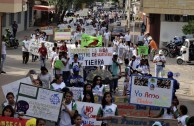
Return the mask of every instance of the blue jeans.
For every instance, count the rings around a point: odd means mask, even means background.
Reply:
[[[40,56],[40,67],[46,67],[46,62],[45,64],[46,60],[46,57]]]
[[[110,84],[109,87],[110,85],[110,92],[111,92],[115,91],[118,86],[118,79],[114,79]]]
[[[159,76],[159,72],[160,74],[163,70],[163,66],[161,65],[156,65],[155,68],[155,77],[158,77]]]
[[[3,71],[3,67],[6,59],[6,54],[1,54],[1,63],[0,70]]]

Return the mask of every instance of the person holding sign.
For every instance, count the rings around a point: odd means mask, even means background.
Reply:
[[[118,115],[118,112],[117,105],[112,103],[112,96],[110,92],[105,92],[105,93],[102,100],[102,107],[98,112],[96,120],[98,121],[102,121],[102,122],[101,126],[107,126],[108,122],[108,120],[112,120],[113,117]]]
[[[7,101],[3,103],[2,107],[4,108],[5,106],[10,105],[11,105],[13,109],[15,109],[16,103],[14,99],[15,97],[13,93],[12,92],[8,92],[6,96]]]
[[[72,118],[75,114],[77,107],[76,103],[72,100],[73,94],[71,91],[67,91],[65,94],[65,98],[62,104],[61,113],[61,117],[60,121],[59,126],[71,126],[73,125]]]

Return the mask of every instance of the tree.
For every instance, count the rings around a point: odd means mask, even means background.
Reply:
[[[72,0],[48,0],[49,5],[54,5],[55,7],[55,9],[54,22],[58,22],[61,21],[65,14],[65,13],[69,8],[70,7],[71,7],[74,1]]]
[[[194,21],[189,21],[188,24],[183,26],[182,29],[183,33],[187,35],[188,34],[193,34],[194,32]]]

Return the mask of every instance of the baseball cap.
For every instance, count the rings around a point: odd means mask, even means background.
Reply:
[[[159,50],[159,54],[163,55],[163,51],[161,50]]]

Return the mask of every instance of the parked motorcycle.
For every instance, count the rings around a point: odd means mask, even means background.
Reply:
[[[180,46],[177,46],[175,42],[171,42],[165,46],[167,47],[162,49],[164,53],[165,56],[169,56],[170,58],[174,58],[174,57],[182,55],[180,53]]]
[[[5,39],[6,46],[11,48],[14,47],[12,48],[17,49],[19,45],[19,43],[17,39],[15,38],[14,38],[9,29],[4,30],[6,31],[6,35],[4,35]]]

